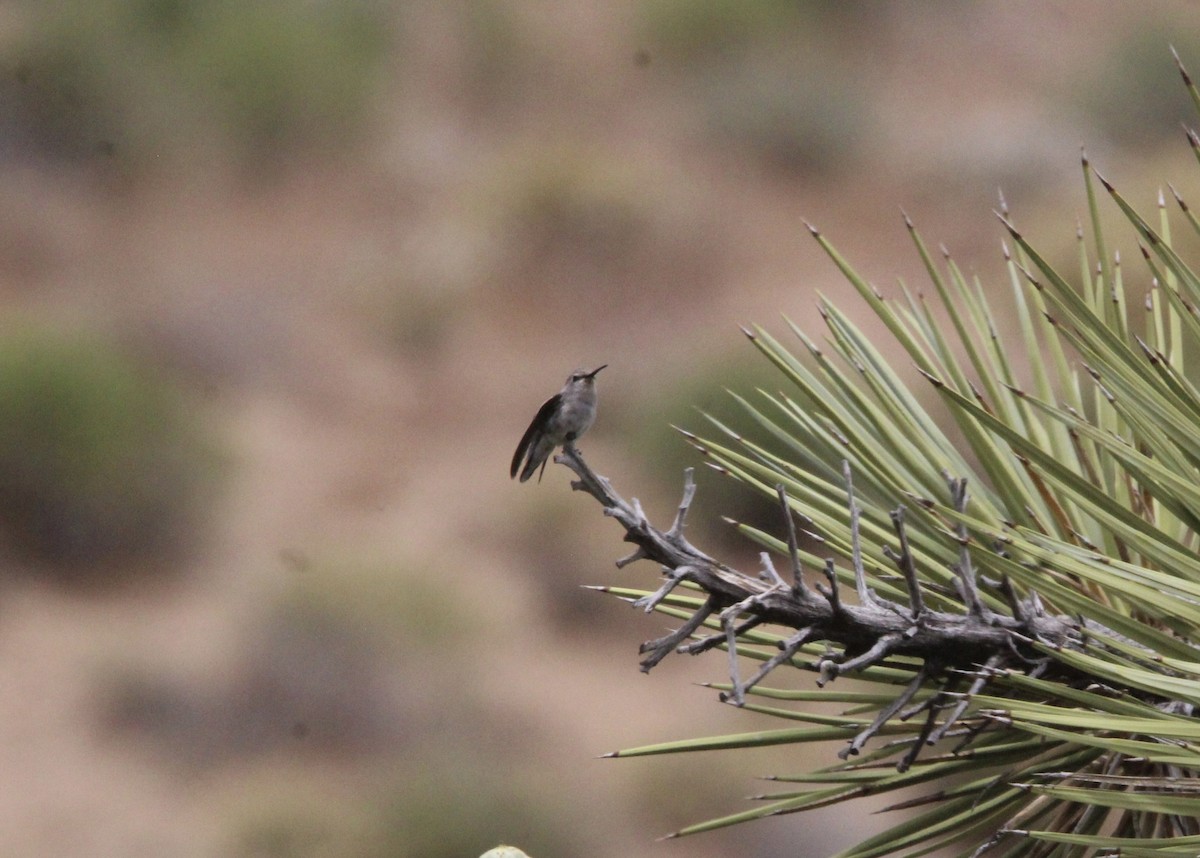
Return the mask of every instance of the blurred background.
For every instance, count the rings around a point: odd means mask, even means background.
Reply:
[[[784,752],[599,761],[605,751],[671,739],[779,726],[720,704],[699,682],[724,680],[724,656],[668,659],[648,678],[638,673],[637,646],[665,625],[581,584],[657,587],[655,567],[616,569],[621,531],[553,465],[540,484],[509,481],[508,460],[527,422],[573,367],[603,364],[600,419],[582,446],[591,464],[665,526],[675,511],[683,467],[698,462],[669,424],[703,429],[698,409],[735,416],[725,390],[781,383],[735,327],[757,321],[784,335],[783,313],[818,335],[817,294],[831,295],[871,322],[803,225],[811,220],[884,292],[925,281],[899,210],[1000,297],[1006,292],[995,209],[1001,188],[1017,222],[1073,272],[1075,221],[1085,213],[1078,147],[1146,211],[1163,181],[1196,191],[1180,122],[1196,122],[1167,45],[1200,73],[1200,41],[1193,2],[592,2],[410,0],[6,0],[0,10],[0,854],[71,856],[472,856],[507,841],[537,857],[821,856],[893,821],[856,806],[662,844],[655,839],[686,824],[737,810],[765,776],[819,764]],[[719,523],[722,514],[773,525],[771,508],[703,471],[690,537],[712,554],[752,569],[755,553]]]

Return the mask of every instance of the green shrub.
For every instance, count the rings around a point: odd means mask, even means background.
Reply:
[[[1195,55],[1200,48],[1200,44],[1186,33],[1170,34],[1159,27],[1148,25],[1120,40],[1101,59],[1103,65],[1099,67],[1088,66],[1078,79],[1068,80],[1062,96],[1069,105],[1082,112],[1084,120],[1094,125],[1111,140],[1124,147],[1144,151],[1144,147],[1175,142],[1182,122],[1192,122],[1192,108],[1187,92],[1177,84],[1176,70],[1161,61],[1167,45],[1172,44],[1184,55]]]
[[[107,344],[93,340],[28,332],[0,343],[0,526],[7,541],[25,557],[78,573],[90,566],[107,566],[117,560],[159,557],[183,545],[214,459],[191,422],[180,392]]]
[[[454,858],[479,855],[497,842],[521,842],[533,856],[554,855],[563,858],[579,858],[589,852],[578,832],[587,822],[570,819],[561,799],[511,761],[506,764],[468,756],[455,764],[430,766],[417,778],[405,778],[381,813],[384,848],[366,853],[363,857],[406,856],[425,858]]]
[[[771,40],[780,31],[793,31],[804,23],[806,17],[801,4],[736,0],[718,0],[706,3],[693,3],[686,0],[647,0],[638,6],[639,28],[647,39],[667,53],[670,58],[688,64],[704,63],[716,55],[745,49],[749,46]]]
[[[854,156],[857,143],[873,134],[877,120],[861,66],[855,63],[849,48],[866,17],[873,25],[886,26],[887,7],[877,3],[853,4],[853,13],[848,14],[843,3],[816,2],[801,4],[762,0],[691,3],[678,0],[646,0],[638,7],[638,28],[650,54],[662,56],[664,66],[681,74],[677,89],[687,93],[696,114],[697,134],[757,159],[767,169],[804,173],[834,172]]]
[[[691,376],[672,380],[628,419],[629,431],[634,439],[631,447],[641,455],[647,473],[653,476],[666,496],[673,499],[680,489],[684,468],[696,466],[694,452],[683,437],[673,432],[662,432],[661,426],[675,426],[690,432],[702,432],[711,426],[708,417],[723,425],[733,425],[742,419],[743,409],[728,392],[753,390],[761,386],[771,390],[778,386],[768,367],[750,357],[726,353],[710,364],[700,366]],[[745,548],[745,540],[733,530],[720,524],[718,516],[724,516],[754,526],[766,527],[778,521],[778,507],[747,487],[726,479],[708,467],[696,467],[694,476],[702,503],[689,522],[691,535],[698,544],[709,544],[719,538],[731,549]],[[768,438],[763,444],[777,454],[787,453],[787,447]],[[720,496],[721,500],[719,511],[703,501]]]
[[[704,128],[714,139],[730,147],[753,154],[765,167],[800,173],[822,173],[838,169],[846,158],[854,155],[857,144],[870,133],[875,121],[871,104],[857,85],[855,70],[827,60],[812,60],[803,56],[780,56],[759,62],[746,61],[720,66],[700,75],[695,91]]]
[[[46,155],[78,159],[98,151],[116,153],[135,162],[185,150],[194,160],[199,146],[229,144],[235,157],[254,164],[272,163],[295,148],[333,144],[344,146],[361,128],[388,42],[380,5],[369,2],[295,4],[277,0],[243,3],[236,0],[98,0],[85,4],[44,4],[31,9],[27,28],[0,51],[0,61],[13,71],[0,90],[20,139]]]

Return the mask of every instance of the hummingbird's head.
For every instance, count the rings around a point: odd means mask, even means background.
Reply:
[[[579,369],[575,370],[569,377],[567,381],[568,385],[576,386],[581,384],[589,386],[594,384],[595,376],[603,369],[607,367],[607,363],[589,372]]]

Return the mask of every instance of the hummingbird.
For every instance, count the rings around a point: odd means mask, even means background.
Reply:
[[[595,418],[597,399],[595,377],[607,364],[589,372],[575,370],[568,378],[562,390],[543,404],[520,440],[511,464],[510,477],[516,477],[519,469],[521,482],[527,481],[540,466],[539,481],[550,456],[558,446],[572,444],[591,426]]]

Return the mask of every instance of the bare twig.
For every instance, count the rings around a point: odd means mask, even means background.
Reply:
[[[786,526],[788,548],[792,565],[793,577],[793,587],[798,597],[807,599],[810,595],[803,578],[803,570],[799,555],[795,523],[784,483],[778,483],[776,488]]]
[[[743,686],[742,691],[748,691],[758,684],[771,671],[780,665],[790,660],[800,648],[810,639],[811,629],[805,628],[797,632],[785,641],[779,642],[780,652],[766,661],[755,675]]]
[[[930,702],[926,718],[918,735],[910,748],[897,764],[897,771],[903,773],[909,769],[925,745],[930,744],[929,739],[931,734],[937,725],[936,720],[939,709],[937,702],[942,696],[941,692]]]
[[[618,569],[624,568],[626,566],[643,559],[648,559],[648,557],[639,545],[631,554],[619,559],[614,563]]]
[[[908,541],[904,520],[905,507],[901,506],[891,512],[890,516],[899,539],[900,552],[894,559],[908,586],[912,615],[913,619],[919,619],[924,611],[923,599]]]
[[[960,578],[964,599],[970,615],[981,618],[988,618],[991,613],[980,597],[974,568],[969,549],[969,532],[965,523],[960,520],[955,529],[960,548],[959,561],[951,566]],[[967,492],[968,479],[964,478],[948,479],[953,508],[960,514],[965,514],[970,498]]]
[[[869,739],[876,735],[879,731],[923,686],[927,679],[928,674],[926,666],[922,665],[909,683],[892,702],[882,709],[872,723],[857,734],[845,748],[838,752],[838,756],[844,760],[853,755],[857,755]]]
[[[764,551],[760,553],[760,559],[763,569],[762,578],[775,587],[784,587],[786,584],[776,570],[770,557],[769,553]]]
[[[677,649],[677,653],[694,655],[701,654],[726,642],[726,633],[723,629],[720,633],[712,634],[685,644],[681,644]],[[765,622],[763,618],[755,616],[736,626],[735,633],[739,636]]]
[[[654,593],[640,598],[632,602],[635,607],[643,608],[646,613],[651,613],[658,604],[672,592],[679,583],[683,581],[690,567],[682,566],[675,569],[664,567],[663,571],[667,581]]]
[[[651,653],[640,662],[642,672],[648,672],[673,650],[682,641],[689,637],[717,609],[717,603],[715,597],[711,596],[680,628],[661,638],[643,643],[639,649],[640,654]]]
[[[958,702],[945,719],[929,736],[929,744],[934,744],[941,740],[959,719],[970,704],[972,698],[979,693],[982,689],[994,676],[998,668],[1003,664],[1004,658],[1000,653],[996,653],[991,656],[976,675],[974,680],[966,693],[961,696]]]
[[[684,469],[684,492],[674,520],[671,527],[666,534],[670,537],[681,538],[685,527],[687,514],[695,494],[696,488],[694,480],[694,469],[689,467]]]
[[[818,584],[818,588],[822,594],[828,601],[834,616],[840,615],[842,609],[838,587],[836,572],[835,561],[831,558],[827,558],[825,563],[824,572],[829,583],[828,589],[822,588]]]
[[[837,664],[835,673],[839,675],[858,670],[878,664],[895,651],[905,639],[906,635],[902,632],[889,632],[880,636],[867,651],[853,658]]]
[[[1016,593],[1008,576],[1004,575],[1001,580],[1001,590],[1007,601],[1014,617],[1021,621],[1025,621],[1025,614],[1024,605]]]

